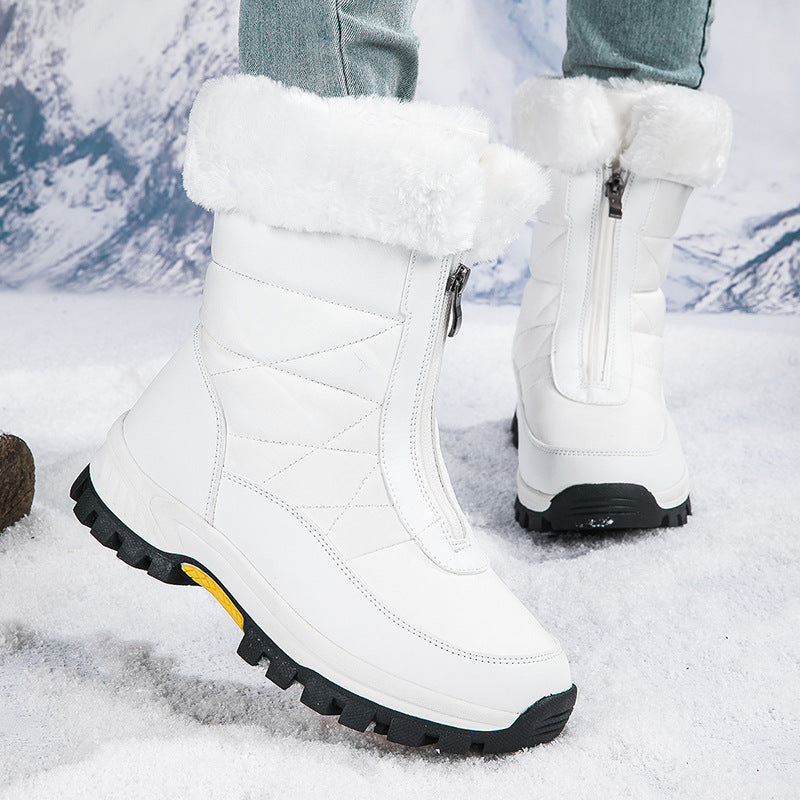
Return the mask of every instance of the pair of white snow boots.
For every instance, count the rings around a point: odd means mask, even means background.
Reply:
[[[682,87],[587,79],[536,79],[519,89],[514,118],[517,151],[489,142],[487,122],[475,112],[375,97],[321,98],[261,77],[239,75],[207,83],[191,111],[184,176],[188,196],[216,214],[200,324],[131,410],[121,417],[72,489],[77,518],[124,561],[167,583],[198,584],[211,591],[244,631],[238,653],[250,664],[268,662],[267,677],[284,689],[299,681],[304,704],[358,731],[373,730],[395,742],[456,752],[508,752],[553,739],[564,727],[577,697],[564,651],[493,573],[456,498],[440,453],[434,405],[445,339],[458,330],[469,263],[496,258],[538,208],[530,269],[512,353],[519,395],[513,430],[519,447],[516,519],[529,530],[584,530],[682,525],[690,512],[687,468],[660,387],[665,278],[673,236],[692,186],[712,184],[723,172],[730,141],[730,111],[720,99]]]

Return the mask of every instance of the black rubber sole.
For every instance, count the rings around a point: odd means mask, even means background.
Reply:
[[[665,509],[659,506],[651,492],[641,485],[624,483],[606,483],[602,484],[583,484],[571,486],[554,496],[546,510],[540,512],[529,509],[523,505],[517,496],[515,503],[515,517],[520,526],[529,531],[540,532],[600,532],[604,531],[676,527],[685,525],[692,512],[690,498],[673,508]],[[512,442],[518,448],[518,421],[515,413],[511,426]]]
[[[255,623],[233,597],[208,569],[190,557],[161,551],[147,543],[132,531],[107,508],[93,487],[87,466],[72,486],[70,496],[75,501],[74,514],[80,522],[91,529],[92,535],[104,546],[114,550],[122,561],[166,583],[192,585],[196,583],[184,572],[183,565],[195,567],[212,579],[241,616],[243,637],[236,653],[249,664],[258,666],[265,658],[269,662],[266,677],[285,691],[296,681],[304,686],[300,699],[303,704],[322,715],[337,716],[339,724],[364,733],[371,724],[374,732],[385,736],[390,741],[414,747],[431,746],[443,752],[459,754],[474,752],[486,754],[507,753],[551,741],[559,735],[565,726],[575,703],[577,690],[574,684],[569,690],[543,698],[529,708],[509,728],[492,731],[477,731],[458,728],[411,716],[372,702],[333,683],[320,674],[297,663],[278,647]]]

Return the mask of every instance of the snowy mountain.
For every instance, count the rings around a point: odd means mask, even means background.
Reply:
[[[747,237],[721,252],[721,260],[740,265],[730,273],[712,282],[693,307],[700,310],[716,309],[720,307],[750,311],[775,312],[800,309],[800,205],[770,217],[749,228]]]
[[[0,29],[0,125],[0,202],[3,212],[0,234],[0,286],[40,285],[102,288],[113,285],[196,286],[204,266],[210,219],[187,200],[181,188],[180,173],[187,115],[196,91],[206,77],[235,70],[235,9],[222,0],[121,3],[73,0],[28,1],[7,6]]]
[[[206,265],[210,218],[183,195],[180,174],[187,116],[198,87],[206,78],[236,71],[237,2],[223,0],[0,0],[0,286],[91,289],[122,286],[197,290]],[[737,117],[737,139],[730,176],[716,193],[693,199],[668,292],[672,307],[798,309],[797,212],[798,195],[791,188],[800,176],[800,160],[795,143],[796,105],[777,101],[798,92],[799,59],[788,34],[800,20],[799,10],[782,0],[773,0],[754,9],[744,0],[730,0],[714,29],[709,88],[730,98]],[[514,86],[532,74],[558,71],[564,43],[562,0],[421,0],[415,20],[421,43],[420,97],[438,102],[474,104],[490,114],[502,139],[510,137],[510,101]],[[495,303],[517,300],[524,280],[528,240],[524,235],[498,264],[475,272],[472,295]],[[795,242],[775,248],[794,224]],[[762,166],[756,175],[749,165],[755,161]],[[744,45],[753,58],[740,58]]]

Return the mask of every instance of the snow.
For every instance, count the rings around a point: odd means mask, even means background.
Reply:
[[[28,440],[37,459],[37,493],[32,515],[0,537],[0,798],[4,800],[92,798],[318,798],[402,797],[627,798],[793,798],[798,786],[800,555],[796,487],[800,463],[800,320],[796,317],[672,315],[667,332],[667,391],[693,471],[695,515],[684,529],[620,535],[534,536],[519,530],[512,518],[514,457],[507,430],[514,400],[509,354],[515,312],[513,308],[466,305],[464,328],[448,347],[441,391],[443,443],[457,490],[499,574],[566,646],[579,690],[578,705],[564,734],[552,744],[504,757],[443,757],[430,750],[414,751],[348,731],[299,704],[297,686],[284,694],[235,655],[239,631],[211,596],[199,589],[166,586],[116,560],[72,517],[68,489],[117,415],[129,406],[192,326],[198,298],[121,292],[81,296],[0,292],[0,423]]]

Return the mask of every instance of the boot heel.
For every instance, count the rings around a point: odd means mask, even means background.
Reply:
[[[573,531],[586,533],[614,530],[641,529],[684,526],[691,512],[691,502],[689,498],[674,508],[664,509],[660,507],[653,496],[646,488],[633,484],[587,484],[572,486],[554,496],[548,509],[540,513],[525,507],[518,497],[515,502],[515,517],[520,526],[529,531],[540,532]]]

